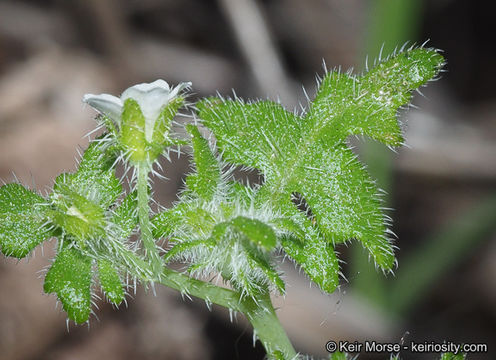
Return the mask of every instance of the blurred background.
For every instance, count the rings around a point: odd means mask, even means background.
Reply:
[[[73,171],[78,148],[85,149],[89,140],[83,136],[94,127],[94,112],[80,102],[84,93],[119,93],[132,84],[163,78],[169,82],[192,81],[194,93],[191,100],[217,93],[229,95],[234,88],[240,97],[278,99],[290,109],[305,101],[302,84],[310,96],[315,92],[315,74],[322,74],[324,67],[354,68],[358,73],[380,53],[387,56],[397,45],[423,43],[443,50],[448,62],[440,81],[432,83],[413,99],[415,107],[401,112],[407,145],[395,153],[373,142],[350,140],[386,193],[397,239],[399,265],[394,277],[378,274],[360,246],[339,247],[346,279],[333,295],[324,295],[290,264],[285,264],[289,294],[276,300],[280,317],[298,351],[324,357],[327,340],[444,341],[488,343],[491,353],[470,355],[468,359],[494,359],[496,324],[496,197],[496,57],[492,14],[482,1],[444,0],[380,0],[376,1],[300,0],[71,0],[0,0],[0,179],[10,183],[16,179],[43,192],[49,190],[56,175],[63,171]],[[43,295],[40,271],[49,264],[54,245],[52,240],[27,261],[0,259],[0,359],[25,359],[262,359],[265,355],[260,345],[252,346],[252,330],[241,315],[231,323],[228,312],[215,307],[211,313],[202,301],[183,301],[176,292],[158,288],[156,297],[140,288],[119,311],[102,302],[88,326],[66,326],[65,317],[53,296]],[[190,165],[183,156],[172,165],[165,164],[169,181],[155,181],[156,198],[163,206],[172,203]],[[401,353],[403,359],[437,359],[436,355],[423,356]],[[359,359],[387,359],[389,355],[363,354]]]

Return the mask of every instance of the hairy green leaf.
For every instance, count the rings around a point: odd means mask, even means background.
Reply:
[[[107,297],[110,301],[116,305],[118,305],[124,300],[125,296],[123,285],[120,278],[118,273],[110,261],[101,258],[98,262],[98,272],[101,286]]]
[[[201,239],[199,240],[195,240],[183,242],[179,243],[175,245],[164,255],[163,260],[167,262],[177,256],[184,255],[185,252],[189,251],[198,247],[213,248],[218,243],[212,239]]]
[[[272,228],[259,220],[255,219],[251,219],[243,216],[238,216],[230,221],[229,225],[236,231],[240,232],[242,234],[253,244],[264,249],[264,250],[269,251],[275,248],[277,241],[276,236]]]
[[[289,189],[301,193],[309,206],[320,231],[324,234],[327,240],[334,244],[350,239],[359,239],[372,255],[377,265],[384,269],[390,269],[394,263],[394,254],[391,246],[386,236],[386,228],[384,218],[381,209],[381,201],[375,185],[361,163],[357,160],[355,155],[344,145],[340,145],[330,150],[318,143],[312,145],[313,157],[295,171],[297,177],[306,181],[294,180]]]
[[[104,145],[98,140],[90,143],[83,156],[79,165],[77,172],[70,174],[62,174],[57,177],[54,187],[54,193],[63,192],[67,188],[71,191],[78,194],[83,197],[105,209],[115,202],[122,192],[122,187],[119,181],[115,176],[112,166],[114,159],[104,153]]]
[[[56,206],[56,210],[52,212],[52,217],[55,224],[64,229],[65,232],[73,236],[78,240],[82,241],[81,245],[87,238],[101,236],[104,234],[105,220],[104,210],[98,205],[77,193],[64,184],[57,187],[57,192],[52,195]]]
[[[46,218],[47,201],[42,197],[18,184],[9,184],[4,186],[0,187],[0,246],[1,250],[5,255],[20,258],[24,257],[35,247],[51,235],[48,230],[44,225]]]
[[[242,216],[238,216],[229,221],[216,224],[212,231],[212,237],[217,241],[221,241],[222,238],[228,230],[233,231],[242,236],[242,239],[249,241],[245,243],[248,248],[254,245],[268,251],[274,249],[277,243],[277,238],[272,228],[261,221],[256,219],[252,219]]]
[[[75,173],[61,175],[57,177],[51,197],[54,208],[51,214],[54,222],[66,232],[83,243],[87,238],[100,236],[104,235],[104,229],[106,225],[105,211],[115,202],[122,192],[122,187],[115,175],[112,166],[114,158],[105,152],[105,146],[99,139],[89,145],[83,156],[78,169]]]
[[[137,192],[135,191],[127,195],[122,202],[114,211],[111,222],[116,225],[117,229],[117,234],[119,238],[123,239],[127,239],[131,234],[134,229],[138,224],[137,209]]]
[[[182,211],[177,206],[173,208],[165,210],[156,215],[151,219],[153,236],[155,239],[169,237],[179,227],[182,222]]]
[[[386,235],[386,226],[380,207],[380,200],[374,183],[346,144],[347,135],[365,134],[394,147],[402,142],[401,132],[396,117],[398,109],[410,101],[412,91],[436,75],[443,63],[443,59],[436,51],[428,49],[410,49],[381,62],[374,69],[359,77],[333,72],[326,74],[308,113],[302,116],[288,112],[281,105],[268,101],[246,103],[241,100],[208,99],[198,104],[199,116],[215,135],[220,149],[225,159],[233,163],[260,169],[265,177],[265,182],[260,192],[259,201],[280,208],[287,208],[293,193],[300,193],[308,205],[317,227],[327,241],[332,244],[352,239],[359,239],[373,256],[377,265],[384,269],[391,269],[394,263],[394,253]]]
[[[73,247],[67,247],[58,252],[54,262],[45,277],[44,290],[47,293],[56,293],[70,319],[79,324],[86,322],[89,317],[91,309],[91,296],[90,292],[91,282],[91,268],[92,262],[90,258],[84,255],[77,249]]]
[[[212,152],[209,145],[208,141],[202,137],[197,127],[191,125],[187,125],[186,128],[191,135],[192,139],[193,155],[194,161],[196,168],[196,174],[189,175],[186,180],[187,187],[198,196],[206,200],[211,200],[216,191],[221,179],[221,171],[219,163]]]
[[[276,229],[286,234],[282,238],[282,247],[290,258],[300,265],[302,269],[309,277],[314,282],[324,291],[330,293],[334,291],[339,284],[339,262],[337,258],[333,247],[318,230],[315,226],[312,225],[312,221],[302,212],[294,208],[288,206],[286,213],[291,214],[291,217],[274,219],[273,223]]]
[[[252,269],[256,270],[257,269],[261,270],[267,277],[276,287],[278,291],[283,295],[285,291],[285,284],[279,274],[265,257],[257,251],[255,251],[252,249],[247,249],[246,253],[247,253],[248,260]]]
[[[237,289],[254,297],[271,283],[281,292],[284,292],[284,283],[270,261],[270,252],[277,245],[277,239],[273,229],[268,225],[259,220],[241,216],[232,216],[234,205],[228,202],[213,205],[202,196],[195,193],[188,193],[185,198],[174,207],[159,214],[152,219],[157,237],[167,237],[176,244],[164,255],[164,260],[182,260],[192,263],[188,270],[196,273],[204,271],[207,275],[213,271],[218,272]],[[230,200],[241,206],[246,205],[243,200],[239,200],[236,194],[241,191],[241,198],[247,197],[240,183],[236,190],[225,188],[224,196],[234,196]],[[236,182],[228,182],[218,186],[235,186]]]
[[[343,141],[349,134],[360,135],[367,135],[388,145],[399,146],[403,141],[400,128],[397,119],[397,112],[400,107],[410,102],[413,91],[437,75],[444,62],[443,57],[435,50],[417,48],[401,52],[380,62],[366,74],[358,77],[337,72],[329,72],[323,79],[316,96],[305,119],[305,125],[310,129],[320,129],[328,145],[332,146]]]
[[[303,130],[300,118],[296,115],[286,111],[282,106],[271,101],[262,101],[254,103],[245,103],[240,100],[227,100],[215,98],[199,101],[197,105],[200,117],[208,128],[216,135],[217,145],[223,152],[223,158],[234,163],[260,169],[267,176],[275,176],[272,171],[277,171],[277,167],[286,165],[286,158],[295,153],[298,146],[297,140]]]
[[[304,243],[291,237],[284,238],[282,245],[289,257],[296,261],[310,278],[324,291],[330,293],[334,291],[339,284],[339,263],[332,245],[319,236],[309,229],[309,232]]]
[[[211,213],[200,207],[198,203],[194,202],[183,202],[177,204],[174,208],[166,210],[158,214],[151,220],[153,228],[153,234],[154,238],[162,238],[172,236],[181,227],[187,227],[190,231],[204,235],[202,238],[208,235],[214,225],[214,220]]]

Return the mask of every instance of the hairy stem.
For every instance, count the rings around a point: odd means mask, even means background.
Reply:
[[[189,277],[189,276],[165,267],[161,269],[161,276],[157,279],[150,264],[132,251],[120,245],[114,247],[121,261],[121,265],[125,266],[127,271],[143,282],[155,281],[163,285],[177,290],[183,294],[191,295],[204,300],[208,302],[229,308],[235,311],[243,312],[241,297],[239,293],[235,291],[217,286],[211,283]]]
[[[200,280],[191,278],[188,276],[167,268],[165,268],[159,281],[160,284],[173,288],[179,291],[183,294],[191,295],[204,300],[209,303],[216,304],[236,311],[243,312],[243,308],[240,295],[238,292],[225,288]]]
[[[256,301],[249,297],[242,297],[238,291],[220,287],[208,282],[192,278],[186,275],[164,267],[160,276],[157,282],[165,286],[175,289],[182,293],[202,299],[209,303],[216,304],[244,314],[253,326],[255,333],[262,343],[270,358],[274,357],[277,352],[285,359],[294,359],[297,355],[278,318],[273,307],[268,291],[259,295]],[[121,246],[115,248],[119,252],[119,256],[128,270],[143,281],[151,281],[149,276],[152,272],[151,266],[145,261],[131,251]]]
[[[153,274],[157,277],[159,277],[162,271],[163,264],[154,241],[152,233],[152,229],[150,219],[150,214],[149,201],[150,197],[148,191],[148,182],[149,168],[148,164],[141,163],[137,165],[137,181],[138,203],[138,215],[141,232],[141,240],[145,249],[147,257],[151,263]]]
[[[249,297],[242,298],[239,292],[224,288],[199,280],[191,278],[187,276],[166,268],[163,272],[163,276],[159,282],[164,285],[178,290],[182,293],[185,293],[200,298],[212,303],[243,313],[253,326],[255,334],[262,343],[266,351],[269,358],[274,358],[277,354],[287,360],[295,359],[297,354],[292,345],[275,312],[268,292],[263,293],[256,301]]]
[[[262,343],[267,353],[269,358],[283,358],[288,360],[297,358],[297,354],[292,345],[274,310],[270,297],[270,293],[266,292],[257,298],[256,302],[250,298],[246,298],[243,302],[244,313],[253,326],[256,335]]]

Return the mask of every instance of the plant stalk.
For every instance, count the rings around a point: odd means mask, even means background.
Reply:
[[[164,267],[161,270],[160,277],[154,276],[152,266],[150,263],[120,244],[115,244],[114,248],[118,253],[121,260],[121,265],[125,266],[129,272],[141,281],[146,282],[155,281],[160,284],[176,290],[184,294],[191,295],[211,303],[217,304],[231,309],[235,311],[243,312],[241,296],[238,292],[225,288],[220,287],[211,283],[196,279],[190,277],[177,271]]]
[[[148,178],[150,170],[148,164],[144,163],[139,163],[137,166],[137,180],[138,214],[139,221],[141,232],[141,240],[145,250],[146,256],[151,263],[153,273],[155,277],[160,277],[162,272],[163,264],[153,238],[152,227],[150,220],[150,214],[149,201],[150,197],[148,191]]]
[[[244,314],[253,326],[255,334],[259,338],[267,352],[269,358],[274,358],[278,353],[281,358],[289,360],[296,358],[297,354],[292,345],[274,310],[268,291],[262,293],[256,301],[249,297],[242,297],[238,291],[220,287],[211,283],[196,279],[165,267],[157,281],[161,284],[179,291],[179,292],[205,300],[208,303],[216,304]],[[143,281],[150,281],[151,265],[129,250],[120,246],[116,248],[125,265]],[[138,273],[134,270],[140,269]]]
[[[267,353],[269,359],[275,358],[289,360],[297,358],[297,354],[290,341],[275,312],[271,301],[269,292],[268,291],[255,301],[251,298],[246,298],[243,302],[244,313],[252,325],[254,329],[255,334],[262,343]]]
[[[208,302],[223,306],[229,309],[243,313],[250,322],[254,329],[254,333],[262,343],[267,353],[269,359],[275,358],[280,359],[291,360],[297,358],[297,354],[291,343],[274,310],[268,291],[262,294],[256,301],[249,297],[242,298],[239,292],[214,285],[200,280],[194,279],[172,270],[165,268],[159,282],[163,285],[176,289],[183,293],[203,299]]]

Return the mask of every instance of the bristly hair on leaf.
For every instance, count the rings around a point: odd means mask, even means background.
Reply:
[[[47,293],[56,293],[70,319],[78,323],[86,322],[91,312],[91,297],[95,295],[91,288],[94,275],[93,264],[98,263],[100,283],[109,301],[117,305],[124,300],[124,288],[119,273],[123,267],[120,259],[114,259],[119,251],[127,251],[125,242],[137,223],[135,212],[136,194],[132,193],[125,197],[119,207],[116,202],[122,195],[123,189],[114,172],[113,157],[106,154],[106,144],[100,141],[105,135],[90,143],[83,155],[76,172],[62,174],[56,179],[52,193],[46,199],[16,183],[0,187],[0,249],[5,255],[23,258],[40,243],[51,237],[58,238],[57,254],[46,275],[44,288]]]
[[[283,246],[289,256],[301,264],[307,274],[320,271],[322,263],[310,265],[303,260],[315,255],[315,247],[321,240],[330,245],[327,251],[331,252],[334,245],[353,239],[359,240],[371,255],[377,266],[389,272],[395,264],[393,247],[387,235],[387,222],[381,210],[381,200],[374,181],[348,146],[346,140],[349,135],[366,135],[389,146],[399,146],[404,141],[397,118],[398,110],[410,102],[413,91],[435,77],[445,62],[443,58],[435,49],[412,48],[380,61],[368,72],[360,76],[332,71],[325,74],[307,112],[302,114],[295,114],[286,110],[279,104],[269,101],[246,102],[240,99],[209,98],[197,104],[199,118],[214,134],[219,148],[225,160],[235,164],[259,169],[265,175],[265,182],[258,192],[257,201],[284,210],[289,218],[294,212],[295,205],[290,201],[294,193],[301,194],[313,215],[311,222],[317,235],[299,240],[306,244],[297,253],[292,242],[283,242]]]
[[[23,258],[29,254],[32,250],[42,242],[52,236],[52,232],[47,220],[48,201],[36,193],[27,189],[23,186],[17,183],[12,183],[0,187],[0,249],[6,256],[10,256],[18,258]]]
[[[271,254],[278,244],[276,233],[266,221],[280,215],[275,215],[261,209],[253,209],[252,204],[253,190],[235,181],[230,167],[226,168],[225,164],[215,153],[215,149],[200,133],[197,127],[188,124],[187,130],[191,136],[192,150],[191,154],[195,165],[194,172],[188,175],[185,182],[186,186],[175,206],[159,214],[152,220],[155,230],[155,237],[166,237],[173,246],[163,258],[167,261],[176,260],[185,261],[190,264],[188,270],[191,275],[202,277],[220,273],[224,281],[228,282],[243,295],[255,297],[267,287],[284,293],[284,283],[274,266]]]

